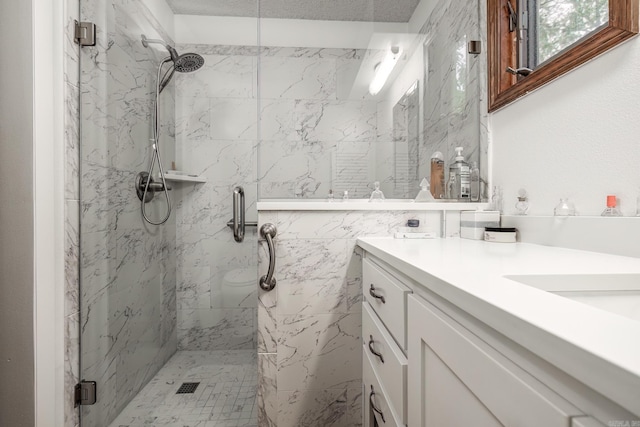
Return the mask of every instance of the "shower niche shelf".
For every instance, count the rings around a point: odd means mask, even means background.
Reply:
[[[190,174],[187,172],[173,170],[171,171],[166,171],[164,175],[166,181],[179,182],[205,183],[207,182],[207,178],[203,176],[192,174]]]

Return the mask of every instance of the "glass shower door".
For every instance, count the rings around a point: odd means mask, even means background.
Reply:
[[[80,341],[80,379],[97,383],[97,403],[81,407],[81,425],[107,427],[125,415],[131,423],[181,422],[183,414],[192,414],[187,402],[211,401],[216,384],[239,384],[235,399],[245,403],[230,412],[219,412],[214,416],[254,419],[257,282],[257,231],[248,227],[244,243],[237,244],[227,223],[232,214],[232,190],[242,184],[247,195],[247,221],[255,221],[256,179],[256,44],[230,45],[228,41],[192,45],[178,44],[144,0],[80,0],[80,19],[97,25],[97,44],[81,49],[80,248]],[[179,52],[196,52],[204,57],[205,65],[195,73],[176,73],[158,98],[159,137],[157,142],[165,170],[176,169],[199,178],[168,182],[172,213],[163,225],[152,225],[144,220],[134,185],[139,172],[148,170],[152,154],[154,102],[159,64],[170,55],[160,43],[144,47],[141,36],[165,41]],[[165,217],[168,206],[161,190],[145,205],[146,215],[156,222]],[[182,382],[198,381],[200,385],[192,395],[175,395]],[[256,19],[248,18],[247,26],[257,28]],[[157,165],[152,174],[160,182]],[[138,410],[130,413],[132,401]],[[206,16],[213,21],[223,18]]]

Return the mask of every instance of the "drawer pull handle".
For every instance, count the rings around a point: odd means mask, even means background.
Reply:
[[[371,392],[369,398],[371,408],[377,413],[379,414],[383,422],[386,423],[383,412],[376,407],[373,401],[373,397],[375,396],[373,385],[371,385]]]
[[[372,283],[369,292],[371,296],[377,299],[381,299],[380,300],[383,304],[386,303],[385,297],[376,293],[375,290],[376,290],[373,284]]]
[[[373,345],[374,341],[372,335],[370,335],[370,340],[368,344],[369,349],[371,353],[378,357],[383,364],[385,362],[381,353],[377,352],[373,349]]]

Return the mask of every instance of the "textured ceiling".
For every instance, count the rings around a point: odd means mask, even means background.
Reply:
[[[322,20],[386,22],[408,22],[419,1],[420,0],[260,0],[260,16],[264,18],[299,19]],[[220,16],[257,17],[257,0],[167,0],[174,13],[179,14]]]

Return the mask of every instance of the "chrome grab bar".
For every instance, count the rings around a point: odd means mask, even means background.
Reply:
[[[274,276],[276,260],[275,246],[273,240],[278,232],[274,224],[266,223],[261,227],[260,232],[261,236],[266,239],[269,252],[269,265],[267,275],[261,276],[259,283],[261,289],[265,291],[270,291],[274,289],[276,285],[276,280]]]
[[[244,240],[245,232],[245,227],[250,226],[257,227],[257,222],[245,222],[245,200],[243,187],[238,186],[234,188],[233,195],[233,218],[227,222],[227,226],[233,230],[235,242],[241,242]]]

